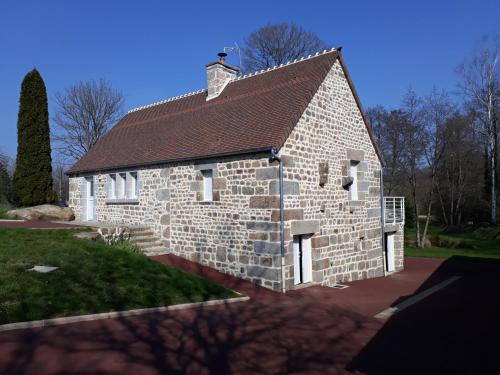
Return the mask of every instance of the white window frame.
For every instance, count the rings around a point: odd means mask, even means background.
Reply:
[[[351,200],[357,200],[359,199],[358,192],[358,177],[357,175],[359,162],[355,161],[351,161],[350,164],[349,174],[352,179],[353,179],[352,183],[349,188],[350,201]]]
[[[205,170],[201,170],[201,171],[203,178],[203,201],[208,202],[212,202],[213,200],[213,169],[207,169]]]
[[[124,172],[108,173],[107,194],[106,202],[112,204],[117,204],[121,203],[126,204],[128,203],[133,204],[138,204],[138,199],[140,186],[139,175],[139,171],[128,171]]]

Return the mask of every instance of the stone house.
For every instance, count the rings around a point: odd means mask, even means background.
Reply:
[[[381,173],[383,162],[339,49],[333,49],[270,69],[243,76],[222,58],[206,65],[208,88],[132,110],[80,160],[68,172],[70,179],[70,204],[78,220],[112,224],[146,226],[162,243],[148,250],[150,254],[172,253],[276,290],[283,291],[314,284],[333,286],[340,282],[380,276],[403,268],[403,204],[401,199],[383,197]]]

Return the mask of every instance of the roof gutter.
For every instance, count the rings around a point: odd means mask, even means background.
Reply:
[[[150,162],[140,163],[136,163],[125,165],[105,167],[96,169],[85,169],[73,171],[67,171],[65,174],[69,176],[82,175],[86,174],[103,172],[115,170],[121,170],[133,168],[147,167],[159,165],[190,161],[197,161],[225,157],[263,153],[272,153],[273,145],[272,147],[252,148],[254,149],[240,150],[231,152],[207,155],[172,159],[168,159]]]

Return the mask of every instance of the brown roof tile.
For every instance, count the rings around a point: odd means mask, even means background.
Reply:
[[[216,156],[243,153],[282,146],[321,83],[338,57],[338,52],[333,51],[324,54],[263,73],[230,82],[219,97],[206,102],[206,91],[135,111],[129,113],[81,159],[69,170],[69,174],[133,166],[150,165],[179,160],[200,159]]]

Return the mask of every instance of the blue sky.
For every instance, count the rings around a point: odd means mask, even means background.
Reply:
[[[49,97],[49,111],[53,114],[54,94],[79,81],[103,78],[122,91],[126,97],[125,110],[173,96],[204,88],[206,76],[204,64],[214,60],[218,51],[236,42],[241,45],[250,32],[269,22],[294,22],[315,33],[332,46],[343,46],[343,53],[365,108],[376,105],[396,106],[407,88],[411,86],[420,94],[426,94],[434,86],[454,91],[457,81],[454,68],[472,52],[484,34],[500,32],[500,0],[452,1],[254,1],[250,2],[184,1],[93,1],[35,1],[3,0],[0,4],[0,151],[16,156],[16,125],[20,84],[25,74],[35,66],[45,79]]]

